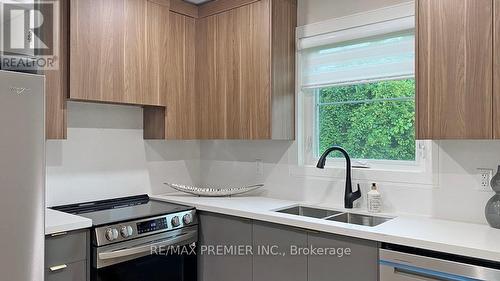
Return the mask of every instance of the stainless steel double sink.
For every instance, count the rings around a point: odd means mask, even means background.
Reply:
[[[300,216],[322,219],[339,222],[373,227],[379,225],[392,219],[392,218],[351,213],[332,210],[310,207],[304,206],[295,206],[286,208],[281,210],[277,210],[276,212]]]

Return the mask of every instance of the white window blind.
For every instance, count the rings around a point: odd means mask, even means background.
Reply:
[[[319,87],[357,83],[365,81],[372,81],[407,78],[414,76],[414,68],[415,48],[414,35],[411,31],[367,38],[355,41],[345,42],[314,48],[301,50],[302,86],[303,89],[319,88]]]

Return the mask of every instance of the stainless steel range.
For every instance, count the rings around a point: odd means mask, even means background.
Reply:
[[[195,208],[152,200],[146,195],[137,196],[57,207],[53,209],[90,218],[93,222],[92,232],[91,259],[91,281],[156,281],[165,280],[167,275],[169,280],[196,281],[196,247],[198,239],[198,221]]]

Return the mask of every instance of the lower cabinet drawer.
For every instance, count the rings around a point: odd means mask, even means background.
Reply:
[[[88,230],[80,231],[70,232],[66,234],[51,236],[46,236],[45,243],[45,264],[47,268],[55,265],[73,263],[84,260],[86,259],[88,246],[87,243],[87,238]]]
[[[45,281],[87,281],[87,276],[86,263],[85,261],[81,261],[75,263],[67,264],[65,268],[58,269],[53,271],[49,268],[45,270]]]

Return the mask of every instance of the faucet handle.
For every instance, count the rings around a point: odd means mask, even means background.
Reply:
[[[356,192],[353,192],[353,201],[354,201],[360,198],[362,194],[361,193],[361,189],[360,184],[357,184],[357,188],[358,188]]]

